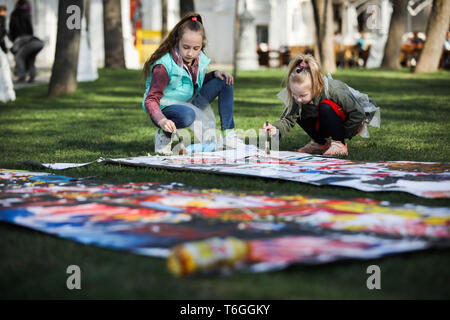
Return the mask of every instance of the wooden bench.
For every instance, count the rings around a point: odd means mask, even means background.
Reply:
[[[417,62],[418,60],[421,52],[423,48],[423,43],[405,43],[401,45],[400,59],[400,63],[404,66],[405,66],[409,67],[410,61],[414,58]]]
[[[310,45],[308,46],[288,46],[289,51],[290,53],[290,57],[291,59],[300,54],[309,54],[314,55],[314,46]]]

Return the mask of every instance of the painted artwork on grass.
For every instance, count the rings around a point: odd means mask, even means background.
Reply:
[[[423,198],[450,198],[450,163],[398,161],[366,162],[316,156],[302,153],[282,151],[278,152],[273,151],[269,154],[255,148],[249,148],[241,151],[233,150],[197,153],[179,156],[149,156],[113,159],[100,159],[96,162],[102,162],[144,167],[151,167],[164,169],[187,170],[235,175],[260,177],[293,181],[320,186],[326,185],[348,187],[367,192],[406,192]],[[53,169],[60,169],[89,164],[46,163],[41,166]]]
[[[235,193],[212,189],[197,190],[178,184],[140,183],[110,184],[88,179],[78,179],[45,173],[2,169],[0,173],[0,221],[8,222],[79,242],[146,255],[167,258],[170,269],[176,274],[182,275],[204,269],[229,268],[240,268],[257,272],[283,268],[294,263],[318,264],[344,259],[372,259],[395,253],[418,250],[437,246],[446,248],[450,243],[450,209],[443,207],[430,207],[411,205],[393,205],[387,202],[368,199],[356,199],[350,200],[310,197],[299,195],[270,195],[258,193]]]

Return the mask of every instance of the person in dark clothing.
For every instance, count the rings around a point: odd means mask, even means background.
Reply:
[[[19,0],[16,4],[15,8],[11,14],[10,18],[9,27],[9,39],[13,42],[19,37],[25,35],[33,35],[33,29],[31,19],[31,8],[29,4],[26,0]]]
[[[6,13],[7,9],[6,6],[2,5],[0,7],[0,48],[4,51],[2,52],[7,53],[8,50],[7,49],[4,38],[7,34],[6,27]]]
[[[10,24],[9,37],[13,44],[11,51],[14,55],[15,59],[15,71],[18,77],[18,82],[25,82],[27,73],[29,74],[29,78],[28,82],[33,83],[36,75],[35,60],[36,56],[42,49],[44,45],[43,41],[33,35],[33,29],[31,21],[31,8],[29,4],[26,0],[18,0],[16,6],[10,17]]]
[[[25,82],[27,73],[29,74],[29,78],[28,82],[30,83],[34,82],[36,75],[35,59],[37,55],[42,49],[44,45],[43,41],[36,37],[31,35],[25,35],[16,39],[12,48],[11,47],[11,51],[14,55],[16,64],[15,68],[18,78],[17,82]]]

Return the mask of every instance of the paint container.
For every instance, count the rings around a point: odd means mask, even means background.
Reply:
[[[200,271],[209,270],[226,266],[231,266],[241,261],[245,261],[249,253],[249,248],[247,242],[231,237],[225,238],[213,238],[200,241],[186,243],[173,248],[171,253],[167,260],[167,266],[171,273],[177,276],[185,276]]]

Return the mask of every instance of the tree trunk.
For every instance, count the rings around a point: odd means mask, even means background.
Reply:
[[[450,2],[447,0],[434,0],[432,10],[428,22],[426,37],[426,41],[422,52],[416,67],[415,69],[415,73],[423,73],[436,71],[438,67],[441,56],[442,55],[445,38],[449,24],[450,16]]]
[[[49,96],[59,96],[72,93],[77,89],[77,74],[79,50],[81,29],[81,19],[83,12],[83,0],[60,0],[58,6],[58,15],[57,38],[54,63],[53,63],[51,76],[48,93]],[[69,21],[79,21],[74,24],[69,23]],[[67,10],[70,6],[71,8],[67,14]],[[78,10],[73,11],[74,8]]]
[[[237,78],[237,55],[239,43],[239,0],[235,0],[235,5],[234,20],[235,18],[234,25],[234,33],[233,37],[234,41],[233,54],[233,76],[235,81]]]
[[[89,34],[89,30],[90,14],[90,6],[91,0],[84,0],[84,11],[86,22],[86,30]]]
[[[317,57],[321,64],[322,70],[323,73],[334,72],[336,71],[336,65],[333,40],[333,15],[332,0],[312,0],[312,4],[313,8],[316,31]]]
[[[161,31],[162,35],[162,39],[164,39],[166,36],[168,32],[167,27],[167,21],[168,11],[167,4],[167,0],[161,0],[161,5],[162,13],[161,11],[162,23],[162,27]]]
[[[195,12],[194,0],[179,0],[180,14],[180,18],[181,18],[186,14],[191,12]]]
[[[121,0],[103,0],[103,13],[104,35],[105,63],[105,68],[114,68],[112,69],[126,68],[125,63],[124,53],[121,11]]]
[[[88,45],[90,49],[92,48],[91,43],[91,35],[89,27],[90,19],[90,8],[91,0],[84,0],[84,15],[86,26],[86,31],[87,35]]]
[[[407,7],[409,0],[398,0],[393,2],[393,12],[390,23],[388,39],[385,48],[384,55],[381,66],[384,68],[393,69],[398,69],[401,67],[400,63],[401,41],[402,37],[405,32],[406,23],[407,15]]]

